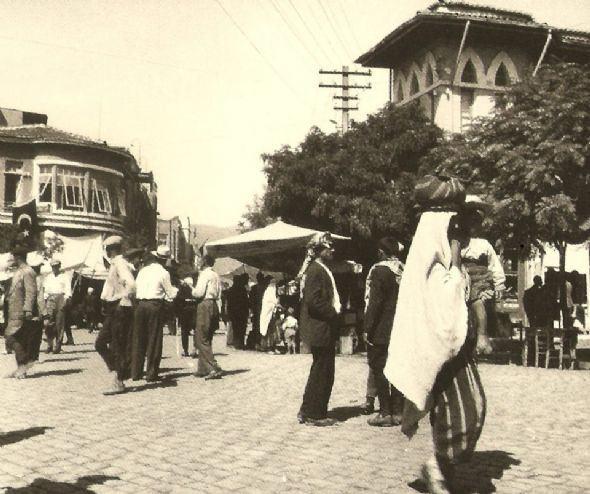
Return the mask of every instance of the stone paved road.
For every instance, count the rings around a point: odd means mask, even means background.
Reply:
[[[10,493],[48,493],[92,492],[101,493],[282,492],[325,493],[380,492],[396,493],[417,492],[409,487],[429,449],[429,426],[424,422],[417,437],[409,443],[397,429],[377,429],[366,426],[366,417],[357,415],[367,373],[364,358],[338,357],[332,407],[342,421],[337,427],[322,429],[297,424],[295,417],[310,362],[310,356],[279,356],[226,350],[221,336],[215,337],[219,363],[231,374],[219,381],[202,381],[191,376],[193,360],[175,357],[175,338],[165,336],[164,381],[156,384],[138,383],[138,391],[105,398],[101,393],[106,384],[106,371],[92,346],[94,337],[80,330],[75,335],[78,344],[59,355],[44,356],[27,381],[1,380],[0,451],[0,491]],[[489,402],[489,416],[473,462],[459,472],[461,492],[538,493],[580,493],[590,491],[590,373],[503,366],[481,365],[481,371]],[[14,365],[13,356],[0,355],[0,372],[5,375]]]

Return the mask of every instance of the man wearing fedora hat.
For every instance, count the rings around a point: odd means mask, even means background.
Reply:
[[[63,339],[66,321],[66,306],[72,295],[70,279],[61,270],[61,261],[54,259],[50,263],[52,272],[47,275],[44,282],[45,322],[46,326],[45,328],[48,344],[47,353],[60,353]],[[73,344],[73,339],[69,333],[67,344]]]
[[[130,377],[131,345],[133,326],[133,309],[132,300],[135,290],[135,282],[133,274],[133,266],[122,254],[122,238],[118,236],[109,236],[103,243],[110,262],[110,268],[101,295],[104,306],[104,319],[103,324],[95,343],[95,347],[113,376],[112,386],[103,393],[106,394],[117,394],[125,391],[124,381]]]
[[[136,295],[138,303],[135,312],[132,348],[131,376],[134,381],[142,378],[144,365],[147,359],[146,378],[148,382],[157,380],[162,353],[163,335],[163,312],[165,308],[164,304],[173,301],[177,294],[178,289],[172,286],[169,272],[165,268],[166,263],[170,257],[170,250],[167,246],[161,245],[146,259],[144,267],[139,271],[136,281]]]
[[[8,319],[5,331],[7,342],[14,350],[17,365],[17,369],[6,377],[25,378],[30,355],[30,349],[32,322],[37,301],[37,289],[35,273],[31,267],[26,264],[27,250],[26,246],[18,245],[13,248],[12,253],[16,269],[7,295],[8,309]]]

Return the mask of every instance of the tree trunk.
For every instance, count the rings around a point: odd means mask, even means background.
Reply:
[[[559,304],[563,323],[563,327],[567,327],[570,323],[569,319],[570,317],[567,305],[566,278],[566,273],[565,269],[566,261],[566,242],[559,242],[557,246],[559,254]]]

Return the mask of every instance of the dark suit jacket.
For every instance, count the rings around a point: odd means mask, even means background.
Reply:
[[[334,344],[337,334],[338,315],[333,306],[333,287],[329,275],[321,265],[314,261],[308,267],[305,274],[305,279],[300,317],[300,333],[304,342],[311,347],[316,346],[329,346]]]
[[[25,318],[25,311],[32,314],[36,311],[37,297],[37,288],[36,275],[32,268],[23,263],[14,273],[9,291],[7,295],[8,303],[8,319],[5,331],[6,336],[15,334],[23,325]]]
[[[395,313],[399,287],[394,274],[387,266],[376,266],[371,272],[369,298],[365,314],[364,327],[368,340],[373,343],[383,345],[389,344],[393,321]]]

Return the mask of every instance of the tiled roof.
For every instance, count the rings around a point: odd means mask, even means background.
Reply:
[[[65,144],[103,149],[119,154],[123,154],[127,156],[132,156],[126,149],[111,147],[105,142],[96,141],[86,137],[44,125],[23,125],[25,126],[7,127],[0,127],[0,142],[18,142],[36,144],[42,143],[57,144]]]
[[[550,29],[556,34],[563,43],[577,45],[590,45],[590,33],[586,32],[554,28],[546,24],[536,22],[531,15],[516,11],[499,9],[491,7],[461,2],[440,2],[431,5],[427,9],[417,12],[415,16],[399,26],[375,46],[358,58],[355,62],[362,64],[370,63],[378,54],[392,45],[407,32],[422,21],[433,20],[467,20],[494,25],[510,26],[520,28],[546,31]]]

